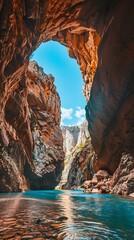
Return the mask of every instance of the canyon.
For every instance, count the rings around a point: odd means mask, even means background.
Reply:
[[[92,144],[97,156],[92,162],[95,174],[98,170],[105,170],[111,175],[113,175],[113,192],[119,194],[128,195],[134,192],[134,87],[133,74],[134,76],[134,32],[133,28],[134,18],[133,11],[134,3],[130,0],[99,1],[76,0],[72,1],[50,0],[45,1],[41,0],[26,0],[24,1],[16,0],[14,1],[0,1],[0,8],[0,111],[0,191],[20,191],[28,189],[52,189],[59,183],[63,166],[64,155],[62,147],[62,136],[60,128],[60,101],[53,83],[53,77],[45,75],[36,63],[29,63],[29,58],[33,51],[43,42],[54,40],[59,42],[67,47],[70,57],[75,58],[80,67],[84,82],[84,86],[83,91],[87,101],[86,114]],[[89,150],[87,145],[87,152],[89,155]],[[40,72],[38,77],[37,68]]]
[[[87,121],[84,121],[84,123],[77,126],[62,126],[63,144],[63,149],[65,153],[64,168],[60,182],[58,186],[58,188],[65,189],[77,189],[82,185],[84,181],[91,179],[92,175],[93,175],[92,170],[92,162],[95,157],[95,153],[91,144],[91,140],[90,135],[88,129],[88,125]]]
[[[53,76],[44,74],[43,69],[39,67],[35,61],[29,63],[24,81],[19,82],[16,90],[13,91],[8,100],[5,107],[5,120],[3,123],[3,128],[1,134],[1,165],[0,167],[1,171],[0,192],[16,191],[21,191],[31,189],[53,189],[58,184],[63,167],[64,153],[62,147],[62,133],[60,127],[60,99],[55,86]]]

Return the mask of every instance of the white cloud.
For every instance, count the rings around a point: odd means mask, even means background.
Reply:
[[[73,108],[72,110],[72,108],[66,108],[62,107],[61,110],[61,125],[64,125],[64,120],[67,119],[72,119]]]
[[[80,118],[84,116],[85,116],[85,109],[82,109],[82,108],[78,106],[76,112],[75,111],[75,116],[78,118]]]
[[[61,125],[65,125],[64,120],[68,119],[69,120],[75,119],[75,116],[77,120],[73,120],[78,122],[75,124],[74,125],[79,125],[83,123],[85,119],[85,109],[82,109],[79,105],[78,107],[77,105],[76,110],[73,115],[73,108],[66,108],[62,107],[61,110]],[[71,123],[70,125],[67,126],[69,126],[73,125]]]
[[[80,108],[82,107],[77,106],[77,111],[76,109],[75,116],[77,117],[78,121],[77,120],[77,125],[79,125],[83,123],[85,119],[85,109]]]

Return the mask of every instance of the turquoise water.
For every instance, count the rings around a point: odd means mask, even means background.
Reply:
[[[31,191],[15,194],[16,193],[8,194],[0,194],[0,240],[5,239],[12,239],[16,240],[23,239],[61,239],[70,240],[68,239],[91,240],[134,240],[134,200],[131,198],[112,195],[85,194],[81,191],[59,191],[56,190],[52,191]]]

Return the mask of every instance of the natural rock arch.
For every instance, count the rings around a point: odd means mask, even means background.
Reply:
[[[12,1],[2,1],[0,5],[0,30],[1,34],[0,39],[0,49],[1,53],[0,60],[0,76],[1,80],[0,85],[0,116],[1,146],[6,143],[6,134],[5,105],[13,91],[18,88],[18,83],[25,88],[25,73],[28,66],[29,58],[30,54],[39,46],[41,42],[50,40],[52,39],[58,41],[68,47],[70,56],[76,58],[80,66],[85,84],[84,92],[88,101],[90,94],[90,99],[87,105],[87,116],[89,123],[89,129],[92,139],[93,145],[98,155],[99,160],[95,168],[104,168],[113,173],[118,166],[123,153],[128,154],[133,158],[134,145],[133,140],[134,135],[133,128],[133,121],[134,115],[132,106],[134,101],[133,89],[134,85],[133,80],[133,61],[134,57],[133,40],[133,28],[131,27],[134,22],[133,11],[133,2],[130,0],[117,1],[97,0],[93,1],[81,0],[70,1],[70,0],[61,1],[50,0],[46,1],[40,0],[27,0],[23,1],[17,0]],[[89,92],[92,84],[91,94]],[[132,164],[130,171],[134,167]]]

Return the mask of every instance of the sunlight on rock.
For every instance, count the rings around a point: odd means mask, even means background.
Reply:
[[[134,1],[129,0],[117,1],[97,0],[93,1],[81,0],[39,0],[16,1],[0,1],[0,240],[25,240],[29,239],[42,240],[54,239],[61,240],[130,240],[134,239],[134,107],[134,37]]]

